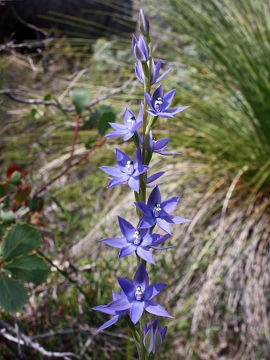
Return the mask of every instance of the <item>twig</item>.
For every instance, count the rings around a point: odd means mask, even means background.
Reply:
[[[69,161],[69,166],[72,165],[73,156],[76,142],[79,129],[80,114],[78,113],[76,116],[76,125],[75,129],[72,143],[72,147]]]
[[[92,305],[92,303],[89,297],[89,296],[78,283],[77,281],[71,278],[67,272],[63,270],[59,267],[49,258],[42,252],[38,250],[37,249],[37,253],[42,257],[53,267],[64,277],[72,284],[73,284],[84,297],[87,302],[91,307]]]
[[[10,41],[5,44],[0,45],[0,52],[3,51],[15,49],[19,49],[24,48],[31,49],[46,45],[47,45],[53,41],[55,39],[51,38],[49,38],[43,40],[25,43],[16,44],[12,41]]]
[[[17,330],[10,325],[1,320],[0,321],[0,325],[2,328],[0,331],[0,335],[10,341],[20,345],[20,346],[24,346],[29,347],[40,353],[42,355],[46,357],[53,358],[60,358],[69,359],[73,358],[76,359],[80,359],[77,355],[71,352],[62,352],[64,353],[58,352],[48,351],[44,348],[37,342],[32,341],[32,339],[26,335],[22,333],[20,333],[21,340],[14,336],[15,335],[17,334]],[[10,333],[14,334],[12,336]]]
[[[75,112],[75,108],[74,106],[64,107],[60,107],[60,103],[59,102],[55,100],[51,101],[47,101],[39,99],[23,98],[16,96],[23,93],[19,90],[14,89],[10,88],[6,88],[8,89],[4,89],[0,90],[0,95],[3,95],[14,101],[24,104],[33,105],[39,105],[50,106],[58,108],[63,111],[68,112]],[[132,77],[121,86],[110,91],[94,99],[88,104],[87,109],[90,110],[93,106],[110,97],[118,93],[119,93],[123,92],[126,88],[132,81],[134,77],[133,75]]]
[[[105,138],[102,138],[81,156],[81,158],[77,161],[73,163],[69,163],[67,167],[61,172],[47,183],[40,188],[35,191],[32,197],[33,198],[39,195],[43,192],[46,191],[49,186],[50,186],[63,176],[73,167],[78,165],[86,159],[90,153],[91,153],[104,144],[105,144],[106,140]]]

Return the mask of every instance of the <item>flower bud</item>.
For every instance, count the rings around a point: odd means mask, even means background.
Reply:
[[[144,36],[148,36],[149,34],[149,21],[144,12],[142,8],[140,8],[140,17],[139,15],[140,30]]]
[[[148,326],[147,327],[147,322],[145,325],[143,334],[144,340],[143,338],[144,345],[148,353],[152,353],[155,354],[155,352],[158,352],[164,340],[167,330],[167,326],[162,329],[157,319],[154,319],[152,323]]]

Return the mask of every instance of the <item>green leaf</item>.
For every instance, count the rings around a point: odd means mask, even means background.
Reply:
[[[9,278],[6,276],[1,275],[0,278],[0,305],[5,311],[10,312],[16,312],[22,309],[22,308],[26,302],[27,302],[28,298],[26,290],[21,283],[13,279]]]
[[[14,221],[15,219],[14,213],[11,211],[4,211],[0,210],[0,219],[4,222],[8,223]]]
[[[30,112],[33,119],[38,120],[42,117],[43,114],[36,108],[32,108]]]
[[[110,128],[109,122],[115,122],[116,116],[114,109],[110,106],[105,105],[101,105],[101,106],[97,108],[93,114],[91,115],[89,119],[85,124],[83,128],[86,129],[91,129],[95,128],[98,129],[100,135],[103,136],[107,130],[108,129]]]
[[[49,92],[48,94],[44,96],[44,101],[51,101],[52,100],[52,96]]]
[[[17,171],[14,171],[9,180],[9,182],[15,185],[20,185],[21,181],[20,182],[21,172]]]
[[[31,211],[36,212],[36,211],[40,212],[42,210],[44,203],[44,201],[42,197],[35,197],[31,199],[30,198],[28,205]]]
[[[72,91],[72,102],[75,107],[77,113],[80,114],[86,109],[88,105],[90,100],[90,96],[88,90],[87,90],[84,88],[74,88]]]
[[[26,255],[39,246],[41,242],[41,237],[39,231],[30,226],[26,224],[17,224],[10,229],[5,236],[3,242],[2,247],[2,251],[5,261],[11,260],[11,259],[21,255]]]
[[[44,260],[36,255],[29,256],[25,256],[13,259],[11,262],[5,263],[3,267],[11,272],[13,276],[15,276],[23,280],[37,284],[41,283],[45,281],[49,273],[49,269],[47,265]]]

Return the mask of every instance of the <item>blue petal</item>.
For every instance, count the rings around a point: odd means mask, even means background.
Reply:
[[[146,229],[151,228],[155,223],[156,225],[156,220],[153,216],[149,217],[150,216],[144,216],[141,221],[140,225],[141,227]]]
[[[173,118],[173,114],[171,114],[166,110],[167,111],[160,112],[158,114],[159,117],[164,118]]]
[[[133,283],[136,289],[137,286],[141,286],[143,292],[148,286],[149,284],[149,279],[148,274],[143,264],[141,264],[139,268],[137,270],[134,276]]]
[[[121,249],[119,253],[119,258],[121,258],[129,255],[134,252],[135,252],[136,248],[137,247],[132,244],[130,244],[126,246]]]
[[[135,288],[133,284],[129,280],[124,278],[119,278],[118,276],[118,281],[120,286],[125,294],[125,295],[129,297],[135,293]]]
[[[172,90],[165,94],[163,98],[168,104],[169,107],[171,103],[175,94],[176,90],[177,89],[172,89]]]
[[[191,220],[183,218],[176,216],[172,217],[172,219],[173,223],[178,224],[186,223],[191,221]]]
[[[161,83],[157,88],[152,95],[151,100],[152,106],[154,109],[154,101],[159,97],[163,97],[163,88]]]
[[[108,166],[103,166],[99,168],[101,169],[101,170],[106,173],[110,175],[115,177],[119,177],[123,176],[123,174],[119,168]]]
[[[118,149],[116,149],[116,160],[119,166],[124,167],[125,167],[125,166],[127,162],[127,161],[131,161],[130,157],[125,154],[125,153]]]
[[[127,240],[131,242],[133,239],[134,234],[135,230],[135,227],[134,229],[133,225],[123,218],[119,216],[118,215],[118,220],[120,228],[122,233],[125,237]]]
[[[108,189],[109,188],[122,184],[123,184],[128,180],[128,176],[126,175],[125,175],[121,177],[118,177],[111,179],[108,185]]]
[[[180,199],[180,196],[175,196],[177,197],[173,197],[167,200],[162,203],[162,207],[167,213],[171,213],[176,207]]]
[[[139,257],[146,261],[150,263],[155,264],[152,253],[151,252],[148,248],[140,246],[138,246],[137,249],[137,253]]]
[[[124,238],[107,238],[100,241],[112,247],[119,248],[121,248],[127,245],[127,240]]]
[[[100,305],[93,307],[92,310],[101,312],[107,314],[111,315],[115,315],[116,311],[109,308],[108,305]]]
[[[157,83],[163,80],[171,70],[172,69],[169,69],[165,71],[161,76],[156,79],[156,83]]]
[[[140,319],[143,313],[144,309],[144,302],[142,301],[134,301],[130,309],[130,317],[133,323],[136,324]]]
[[[150,108],[154,110],[151,100],[150,95],[146,92],[144,92],[144,95],[147,103]]]
[[[145,301],[148,301],[155,297],[161,291],[166,287],[166,284],[153,284],[146,289],[144,293],[144,297]]]
[[[145,203],[141,202],[135,202],[135,204],[139,209],[141,211],[146,215],[151,216],[152,214],[151,210]]]
[[[154,315],[166,317],[173,318],[162,306],[153,301],[149,301],[149,302],[145,304],[145,310],[150,313]]]
[[[108,321],[106,322],[101,326],[97,329],[97,332],[101,331],[105,329],[114,324],[120,319],[121,315],[117,315],[115,316]]]
[[[135,192],[139,193],[140,184],[139,179],[139,177],[135,178],[131,176],[128,181],[128,184],[132,190],[133,189]]]
[[[163,230],[169,234],[173,233],[172,232],[169,224],[166,220],[159,218],[157,218],[156,221],[157,225]]]
[[[154,174],[147,178],[147,184],[149,184],[156,180],[160,177],[166,172],[163,171],[161,172],[159,172]]]
[[[150,195],[149,196],[147,204],[148,207],[153,208],[154,208],[156,203],[162,204],[161,203],[161,196],[160,191],[158,186],[156,186],[152,191]]]

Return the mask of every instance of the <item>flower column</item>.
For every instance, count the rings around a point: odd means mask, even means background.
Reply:
[[[162,63],[159,59],[156,63],[152,57],[152,49],[149,31],[149,22],[141,8],[140,13],[140,29],[142,33],[138,39],[133,35],[133,51],[136,61],[135,70],[138,80],[144,85],[144,100],[141,104],[139,113],[137,118],[129,109],[125,110],[123,124],[110,123],[114,130],[105,137],[122,137],[126,141],[132,138],[137,147],[136,156],[132,159],[120,150],[116,148],[116,167],[104,166],[100,168],[110,176],[109,188],[122,184],[126,184],[135,192],[136,208],[139,220],[135,227],[123,218],[118,217],[119,224],[122,236],[101,240],[106,244],[112,247],[119,248],[119,259],[135,253],[137,258],[138,267],[132,282],[125,278],[117,278],[121,289],[120,295],[114,292],[111,304],[97,306],[93,309],[113,316],[97,330],[102,330],[115,323],[122,317],[127,319],[137,346],[140,359],[145,359],[147,352],[155,354],[164,339],[167,328],[161,329],[159,322],[155,318],[148,327],[143,316],[144,312],[158,316],[171,317],[165,309],[152,299],[167,285],[163,284],[149,285],[149,278],[146,268],[146,263],[156,264],[151,250],[162,250],[170,247],[161,245],[171,236],[171,225],[184,223],[190,221],[171,214],[176,207],[180,198],[178,196],[162,201],[159,188],[156,184],[146,202],[146,193],[147,185],[158,179],[165,172],[159,172],[148,176],[149,166],[153,153],[168,155],[173,154],[165,151],[170,139],[153,140],[152,130],[159,117],[170,118],[188,107],[169,108],[175,93],[175,89],[163,95],[163,88],[160,84],[151,96],[151,87],[162,80],[168,74],[169,70],[159,76]],[[153,233],[156,225],[166,233],[162,235]],[[139,328],[135,325],[140,322]],[[138,132],[142,127],[142,133]]]

